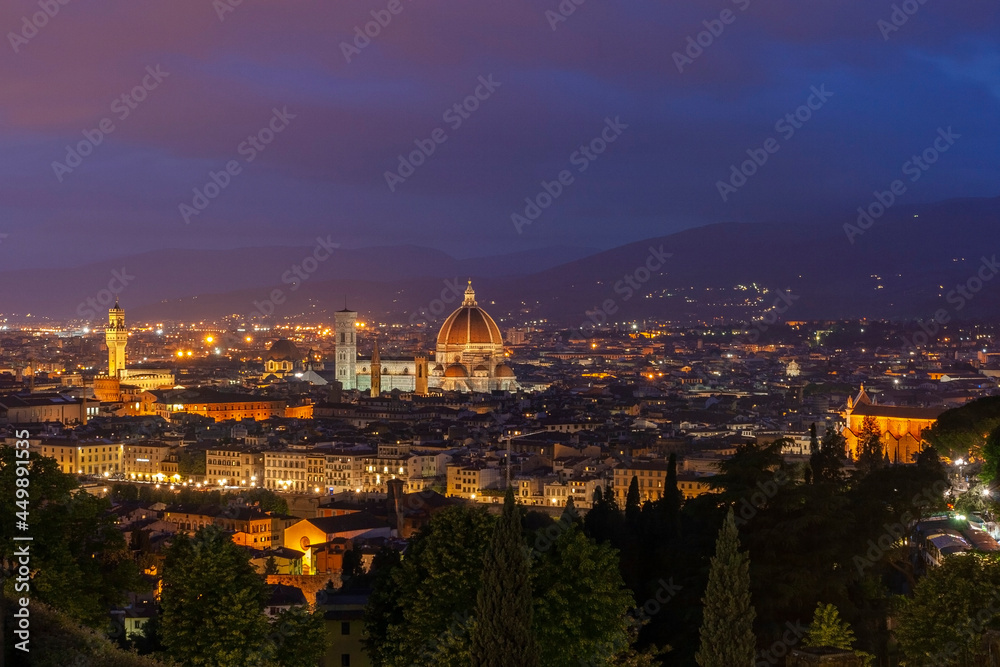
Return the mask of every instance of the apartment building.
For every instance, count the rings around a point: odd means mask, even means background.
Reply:
[[[231,486],[241,485],[249,487],[256,486],[263,483],[265,469],[264,460],[264,454],[260,452],[254,452],[239,448],[228,448],[226,449],[211,449],[206,451],[206,481],[211,484],[216,484],[222,481],[224,485]]]
[[[448,464],[446,472],[446,495],[474,500],[486,489],[496,490],[501,488],[504,477],[500,467],[481,464]]]

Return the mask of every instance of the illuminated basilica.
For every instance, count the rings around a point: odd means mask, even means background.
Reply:
[[[357,312],[345,309],[335,314],[336,356],[336,377],[345,389],[369,391],[374,395],[383,391],[397,390],[425,395],[429,388],[466,392],[515,391],[519,387],[513,372],[507,363],[501,333],[492,317],[479,307],[470,281],[465,293],[463,303],[444,322],[437,337],[433,367],[425,356],[410,358],[384,358],[379,355],[376,341],[371,359],[357,357]]]
[[[896,463],[913,463],[922,448],[922,431],[933,426],[945,408],[927,408],[879,405],[870,398],[863,385],[855,398],[848,397],[847,407],[843,414],[846,424],[842,434],[845,438],[848,452],[855,461],[859,455],[859,435],[862,431],[865,418],[873,418],[877,424],[881,434],[883,444],[891,462]]]

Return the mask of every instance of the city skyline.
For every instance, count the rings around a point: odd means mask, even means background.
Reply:
[[[0,665],[331,667],[876,667],[988,667],[1000,652],[1000,12],[1000,4],[932,0],[696,0],[607,4],[592,0],[300,0],[9,0],[0,9],[0,447]]]

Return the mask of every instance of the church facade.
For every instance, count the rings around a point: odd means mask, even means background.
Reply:
[[[433,364],[424,356],[409,358],[388,358],[379,356],[374,359],[357,358],[357,312],[346,309],[335,313],[336,359],[336,376],[344,388],[370,391],[374,383],[382,392],[395,390],[424,394],[432,387],[447,391],[488,392],[495,390],[513,391],[519,388],[513,372],[507,364],[501,333],[494,320],[478,306],[470,280],[462,305],[446,319],[437,336]]]
[[[923,447],[922,431],[933,426],[945,408],[927,408],[879,405],[870,398],[862,385],[857,397],[849,398],[843,415],[846,425],[842,433],[845,439],[849,455],[856,460],[859,455],[859,437],[866,417],[874,418],[881,432],[883,445],[892,463],[912,463]]]

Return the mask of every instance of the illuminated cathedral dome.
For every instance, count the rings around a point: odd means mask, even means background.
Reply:
[[[436,364],[431,372],[433,386],[448,390],[487,392],[496,390],[515,391],[518,386],[513,373],[503,362],[506,357],[501,333],[494,319],[477,305],[474,291],[469,280],[462,305],[445,320],[438,334],[435,355]]]
[[[264,358],[265,374],[280,378],[304,370],[304,363],[306,356],[297,347],[294,343],[286,339],[278,339],[267,351]]]
[[[469,344],[502,345],[502,336],[498,327],[492,317],[479,307],[475,300],[475,294],[470,281],[465,294],[465,298],[461,307],[454,311],[446,320],[442,326],[437,339],[438,345],[465,345]]]
[[[286,360],[294,362],[301,361],[304,357],[295,344],[287,339],[280,339],[271,345],[266,354],[265,360],[278,360],[276,361]]]

